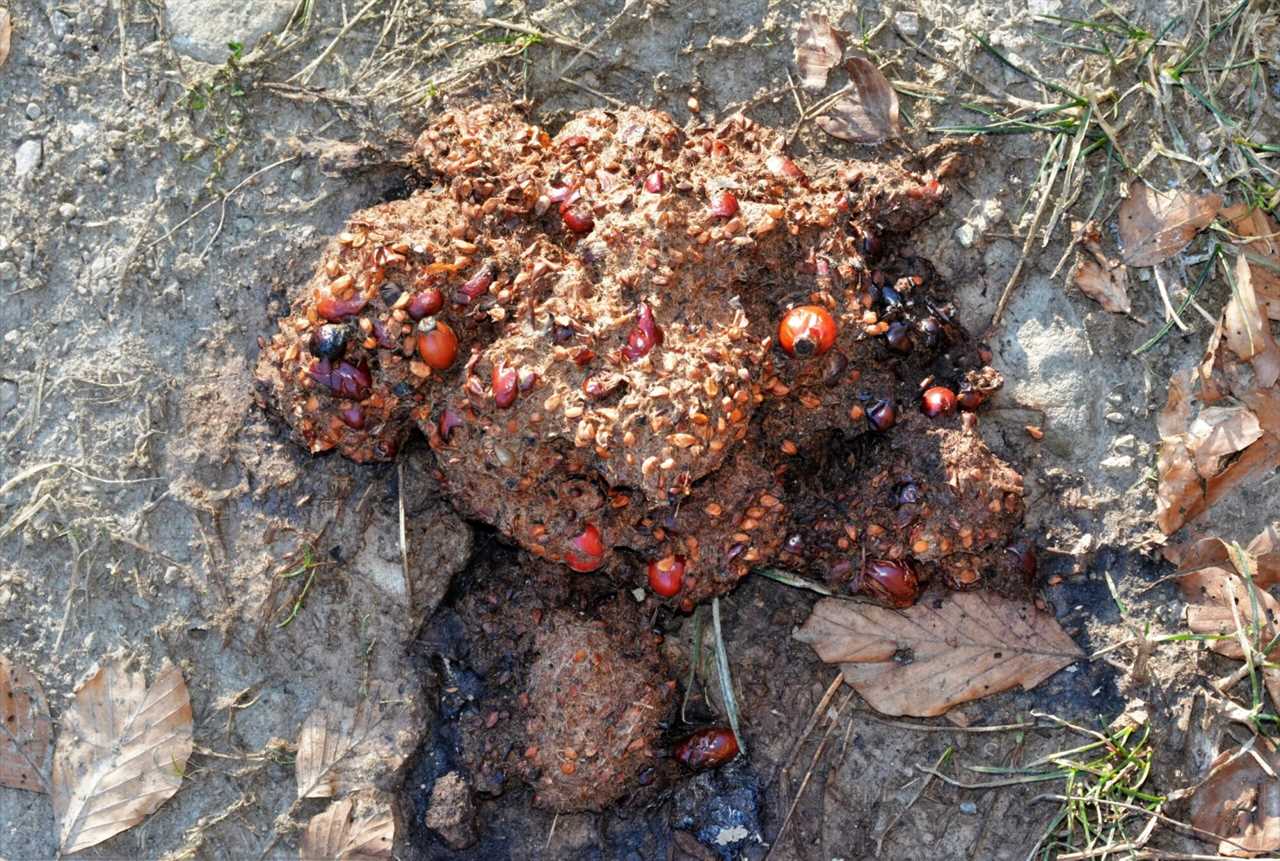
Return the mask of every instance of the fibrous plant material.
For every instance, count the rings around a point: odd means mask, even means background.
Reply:
[[[956,393],[959,411],[973,410],[1001,384],[955,322],[942,285],[927,260],[894,254],[895,239],[937,212],[946,192],[927,164],[855,162],[799,164],[783,153],[780,137],[742,117],[684,131],[661,113],[632,108],[579,113],[553,137],[503,105],[447,112],[420,136],[415,157],[426,187],[411,197],[357,212],[324,252],[318,270],[265,348],[259,370],[265,392],[312,451],[336,450],[359,461],[390,459],[415,423],[430,440],[449,498],[465,513],[491,524],[533,554],[582,573],[618,569],[642,584],[649,561],[682,559],[679,580],[663,574],[655,593],[684,609],[729,589],[753,567],[772,561],[813,570],[840,587],[858,581],[862,557],[909,561],[923,580],[940,571],[953,586],[970,586],[1005,563],[1004,548],[1021,518],[1021,479],[989,452],[964,415],[921,413],[922,384],[944,385]],[[883,454],[860,456],[858,439],[876,439]],[[784,323],[801,306],[812,309],[795,327]]]

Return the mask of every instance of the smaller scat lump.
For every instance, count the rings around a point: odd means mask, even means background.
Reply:
[[[669,716],[674,700],[675,683],[664,675],[655,650],[633,642],[620,642],[601,622],[581,621],[569,613],[556,613],[537,636],[535,648],[539,655],[530,667],[529,696],[534,712],[527,728],[530,745],[527,758],[538,776],[533,779],[536,805],[560,811],[601,810],[655,777],[662,721]]]

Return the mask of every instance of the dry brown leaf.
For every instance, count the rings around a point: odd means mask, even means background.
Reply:
[[[391,858],[395,834],[394,817],[384,802],[378,801],[362,812],[359,820],[353,817],[355,806],[350,798],[335,802],[327,809],[310,820],[301,840],[300,859],[335,859],[339,861],[374,861]]]
[[[52,745],[52,723],[46,698],[40,683],[30,671],[0,654],[0,785],[35,792],[48,792],[48,778]]]
[[[1104,310],[1115,313],[1130,313],[1131,303],[1127,293],[1127,270],[1120,261],[1108,259],[1101,246],[1099,225],[1094,220],[1082,226],[1075,224],[1075,231],[1080,238],[1080,248],[1073,277],[1074,283],[1084,294],[1100,304]]]
[[[399,699],[392,696],[388,687],[377,683],[371,686],[367,697],[354,707],[325,699],[306,719],[300,731],[296,764],[297,793],[299,798],[332,797],[371,783],[379,774],[397,769],[408,751],[405,747],[408,717]]]
[[[1224,312],[1224,337],[1229,348],[1242,360],[1251,361],[1257,378],[1256,386],[1266,390],[1273,387],[1280,376],[1280,351],[1272,335],[1270,321],[1259,305],[1253,284],[1252,267],[1244,254],[1237,258],[1236,275],[1232,299],[1228,303]]]
[[[1191,419],[1191,390],[1194,374],[1190,371],[1175,374],[1171,377],[1166,405],[1157,417],[1156,424],[1161,441],[1157,458],[1158,485],[1156,495],[1156,523],[1165,534],[1173,534],[1186,520],[1188,511],[1203,502],[1203,486],[1187,445],[1187,432]]]
[[[795,40],[795,62],[801,76],[800,86],[807,90],[818,92],[826,87],[830,70],[839,64],[843,56],[843,40],[839,31],[832,27],[826,15],[815,12],[811,12],[802,17],[796,29]]]
[[[1221,196],[1213,194],[1199,196],[1180,191],[1159,192],[1152,189],[1138,179],[1130,185],[1128,197],[1121,203],[1118,213],[1118,226],[1124,252],[1122,261],[1131,266],[1153,266],[1182,250],[1198,232],[1212,221],[1222,204]]]
[[[1191,824],[1202,831],[1228,838],[1218,842],[1217,851],[1223,856],[1246,857],[1280,848],[1280,783],[1273,774],[1280,771],[1280,758],[1265,738],[1259,738],[1252,753],[1237,749],[1220,753],[1214,762],[1208,778],[1195,789],[1190,801]],[[1268,775],[1253,753],[1267,762],[1272,774]]]
[[[1265,588],[1280,582],[1280,521],[1267,527],[1249,543],[1247,550],[1253,558],[1255,566],[1254,580],[1260,587]]]
[[[839,663],[845,679],[874,709],[889,715],[935,716],[960,703],[1020,686],[1028,690],[1084,655],[1050,615],[1040,613],[1032,605],[985,592],[954,593],[937,602],[923,601],[903,612],[834,598],[821,599],[795,637],[811,645],[825,663]]]
[[[844,62],[844,66],[850,77],[854,92],[836,103],[828,115],[817,118],[816,122],[826,133],[841,139],[858,143],[878,143],[888,137],[900,135],[901,130],[897,95],[885,77],[873,63],[861,57],[854,57]]]
[[[1245,449],[1260,438],[1263,432],[1254,413],[1243,406],[1212,406],[1203,408],[1189,426],[1187,434],[1187,447],[1193,458],[1197,471],[1202,478],[1209,479],[1217,474],[1225,458]]]
[[[75,691],[75,701],[61,719],[61,729],[55,749],[51,785],[52,800],[59,827],[61,852],[66,855],[99,843],[143,821],[178,791],[193,744],[192,711],[186,684],[178,668],[166,663],[148,690],[143,673],[127,671],[125,659],[116,658],[94,669]]]
[[[9,57],[11,46],[12,22],[11,16],[8,10],[0,9],[0,67],[4,66]]]
[[[1245,205],[1238,205],[1225,210],[1221,213],[1231,222],[1236,233],[1250,240],[1243,250],[1249,255],[1253,271],[1253,280],[1259,303],[1265,308],[1271,320],[1280,320],[1280,226],[1273,217],[1258,209],[1249,210]]]
[[[1262,631],[1260,637],[1263,642],[1269,642],[1275,634],[1277,620],[1280,619],[1280,603],[1262,588],[1250,589],[1247,583],[1231,568],[1215,566],[1208,566],[1178,576],[1178,587],[1187,602],[1187,625],[1195,634],[1232,635],[1209,641],[1209,648],[1219,654],[1235,660],[1243,660],[1244,653],[1237,634],[1236,613],[1245,629],[1253,627],[1255,601],[1261,616]]]

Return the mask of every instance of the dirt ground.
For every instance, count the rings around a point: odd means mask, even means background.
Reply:
[[[0,606],[0,650],[41,678],[57,720],[79,678],[105,654],[126,653],[150,674],[166,658],[180,666],[192,691],[196,751],[179,792],[145,823],[83,853],[90,858],[296,858],[297,824],[324,807],[320,800],[294,804],[293,749],[302,720],[325,696],[349,702],[376,682],[391,685],[415,732],[404,767],[380,777],[399,804],[398,858],[715,858],[717,853],[687,836],[730,788],[754,787],[746,839],[718,857],[816,859],[1025,858],[1055,811],[1036,784],[977,791],[923,780],[917,766],[933,766],[948,748],[963,766],[1020,763],[1073,743],[1059,728],[975,735],[946,720],[887,723],[842,689],[793,757],[793,748],[836,673],[791,637],[816,596],[753,576],[721,603],[749,754],[728,777],[705,776],[648,804],[558,818],[530,808],[527,788],[479,802],[476,845],[453,851],[423,826],[424,795],[440,772],[442,690],[423,622],[467,590],[470,575],[505,549],[490,531],[464,523],[437,493],[430,450],[418,439],[395,464],[363,466],[303,452],[255,401],[251,369],[291,290],[306,282],[323,243],[354,209],[407,193],[404,171],[387,164],[443,105],[490,97],[527,100],[531,116],[552,129],[572,111],[617,100],[666,110],[683,123],[695,97],[705,119],[744,107],[757,122],[790,129],[798,115],[787,81],[795,22],[817,8],[893,60],[888,77],[931,85],[946,99],[902,98],[912,144],[939,139],[926,128],[962,119],[970,73],[995,88],[1039,100],[1042,91],[977,48],[971,30],[1028,64],[1060,72],[1082,58],[1032,34],[1061,35],[1034,13],[1086,16],[1098,10],[1073,0],[828,4],[584,0],[553,3],[374,0],[368,4],[266,3],[243,15],[221,3],[11,0],[13,52],[0,71]],[[1042,598],[1087,653],[1127,640],[1144,625],[1152,636],[1182,631],[1181,610],[1153,525],[1155,421],[1171,372],[1198,360],[1209,326],[1201,319],[1136,359],[1130,354],[1164,319],[1155,289],[1136,282],[1132,316],[1108,314],[1052,274],[1069,238],[1060,228],[1046,248],[1034,247],[1004,319],[988,341],[1007,384],[979,425],[991,448],[1026,474],[1028,523],[1041,549]],[[1153,718],[1160,792],[1194,784],[1224,729],[1203,718],[1194,692],[1227,666],[1193,644],[1161,645],[1136,674],[1132,644],[1063,671],[1035,690],[997,696],[958,709],[967,725],[1018,724],[1034,710],[1096,727],[1141,699]],[[953,286],[963,322],[982,333],[1019,258],[1043,142],[1024,135],[985,138],[943,212],[912,238]],[[0,858],[54,858],[58,839],[47,796],[0,787]],[[1229,538],[1248,539],[1275,515],[1275,473],[1216,510]],[[805,123],[793,151],[866,157],[891,150],[842,144]],[[664,631],[664,648],[683,680],[690,658],[686,617]],[[1120,6],[1152,32],[1183,9],[1158,1]],[[333,141],[354,144],[367,169],[316,157]],[[690,698],[693,712],[710,715],[719,707],[713,677]],[[1171,829],[1156,840],[1170,851],[1207,850]],[[284,578],[313,547],[315,578]],[[1214,283],[1201,301],[1216,312],[1227,287]],[[528,45],[522,29],[558,35]]]

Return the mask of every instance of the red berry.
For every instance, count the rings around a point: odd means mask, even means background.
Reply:
[[[794,357],[807,358],[825,353],[833,345],[837,331],[837,326],[831,314],[823,307],[816,305],[806,305],[790,309],[779,324],[778,336],[779,344],[785,352]]]
[[[662,344],[664,339],[663,331],[656,323],[651,307],[646,303],[640,303],[636,322],[628,337],[627,345],[621,350],[624,356],[633,361],[640,359],[651,351],[654,346]]]
[[[560,141],[560,145],[567,149],[579,148],[588,144],[590,140],[584,135],[573,135],[565,138]]]
[[[666,178],[665,173],[661,170],[655,170],[648,175],[644,181],[644,189],[650,193],[659,194],[665,190],[666,184]]]
[[[732,218],[738,211],[738,201],[732,193],[726,190],[722,190],[712,194],[710,201],[710,210],[713,215],[720,218]]]
[[[354,365],[347,362],[340,362],[333,366],[328,360],[319,360],[311,365],[309,373],[312,378],[325,385],[337,396],[354,400],[363,400],[369,396],[372,382],[368,366],[364,362]]]
[[[981,392],[975,389],[969,388],[963,388],[957,397],[957,401],[958,405],[963,411],[970,412],[976,411],[985,399]]]
[[[934,386],[925,390],[922,396],[922,410],[926,416],[933,418],[952,415],[957,409],[957,399],[955,393],[950,389],[944,386]]]
[[[901,609],[912,606],[918,598],[921,590],[919,579],[909,563],[905,560],[873,560],[867,562],[856,584],[857,590],[888,606]]]
[[[570,542],[571,550],[566,553],[564,559],[565,564],[573,570],[582,573],[586,573],[596,570],[603,562],[605,550],[601,534],[597,527],[592,524],[587,524],[583,531]]]
[[[867,409],[866,414],[868,421],[875,430],[882,432],[888,431],[896,424],[897,412],[895,404],[889,400],[880,400]]]
[[[736,757],[739,751],[737,740],[732,730],[726,727],[710,727],[694,733],[679,743],[674,750],[674,757],[682,764],[694,770],[702,770],[717,767],[726,763]]]
[[[578,234],[590,233],[594,226],[594,218],[589,207],[582,203],[566,201],[560,205],[559,210],[564,224],[571,231]]]
[[[455,429],[464,425],[465,423],[461,416],[451,409],[446,407],[440,416],[438,422],[438,430],[440,438],[447,443],[450,439]]]
[[[445,370],[452,366],[457,356],[458,342],[456,335],[448,325],[429,316],[420,322],[417,327],[416,344],[417,352],[425,364],[436,370]]]
[[[322,318],[330,322],[337,322],[359,313],[367,304],[368,300],[363,297],[358,297],[345,300],[337,299],[331,296],[326,296],[316,304],[316,313]]]
[[[492,371],[492,390],[496,406],[501,409],[508,409],[515,403],[519,391],[517,370],[509,367],[499,362],[494,364]]]
[[[647,571],[649,587],[657,594],[663,597],[669,598],[674,596],[680,592],[683,584],[686,562],[683,556],[673,555],[649,562]]]
[[[416,321],[439,312],[443,306],[444,300],[441,291],[435,288],[428,288],[413,295],[405,310],[411,318]]]
[[[456,303],[464,305],[468,304],[486,293],[496,277],[497,271],[495,266],[490,262],[486,261],[476,273],[456,291],[453,298]]]

